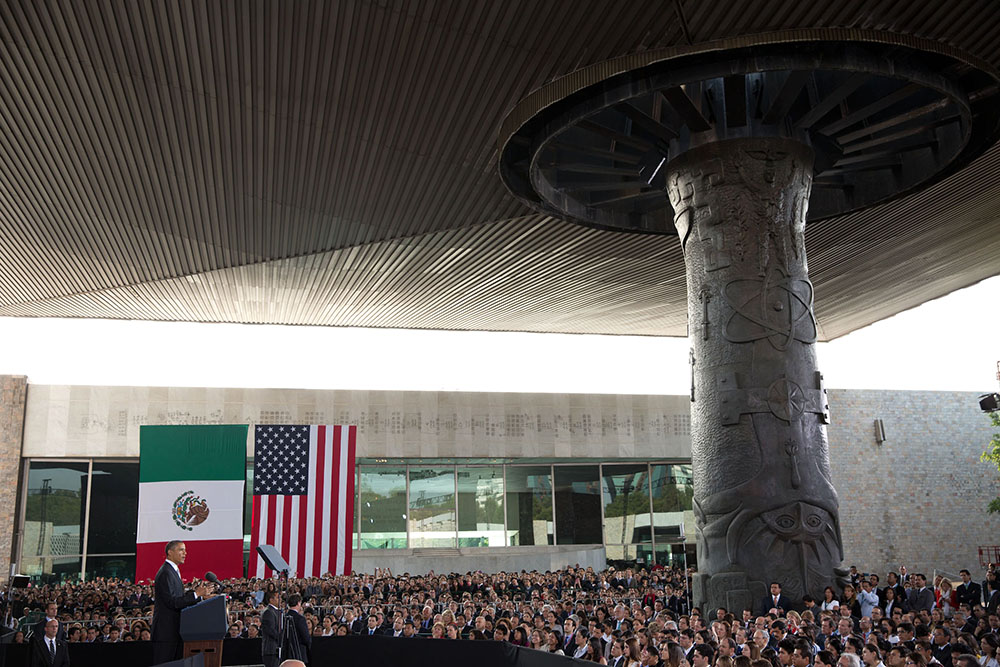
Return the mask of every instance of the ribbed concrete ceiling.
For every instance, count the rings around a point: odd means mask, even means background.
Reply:
[[[507,194],[497,174],[497,132],[504,115],[533,89],[579,68],[637,51],[782,29],[836,27],[889,30],[944,42],[1000,66],[1000,15],[991,1],[897,1],[592,2],[398,2],[277,0],[250,2],[92,2],[13,0],[0,4],[0,315],[671,335],[685,334],[685,285],[677,240],[589,230],[533,214]],[[822,336],[827,340],[1000,272],[1000,150],[994,148],[961,173],[904,200],[809,226],[807,239]]]

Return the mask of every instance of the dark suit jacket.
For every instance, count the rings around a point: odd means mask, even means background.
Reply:
[[[925,610],[930,611],[933,607],[935,602],[933,590],[925,587],[923,590],[911,588],[907,597],[910,610],[915,611]]]
[[[45,634],[45,625],[49,619],[44,618],[33,626],[33,636],[39,638],[43,637]],[[59,628],[55,639],[65,641],[66,639],[66,632],[64,623],[59,620]]]
[[[956,588],[957,601],[960,605],[964,603],[969,604],[970,608],[974,606],[982,603],[982,590],[979,584],[971,581],[968,585],[964,584],[959,584]]]
[[[952,658],[952,648],[950,644],[943,646],[932,645],[932,656],[936,659],[945,667],[952,667],[953,663]]]
[[[269,604],[261,616],[262,655],[277,655],[280,646],[282,630],[279,611]]]
[[[296,647],[289,647],[289,651],[286,657],[293,657],[297,653],[304,662],[308,663],[310,654],[311,644],[311,638],[305,618],[301,614],[289,609],[288,613],[293,622],[294,632],[290,640]],[[286,655],[281,655],[284,660]]]
[[[152,641],[167,642],[171,641],[178,642],[182,641],[180,635],[180,613],[182,609],[195,604],[197,600],[193,591],[185,592],[181,578],[170,564],[165,561],[155,576],[154,589],[154,611],[151,631]]]
[[[761,607],[759,615],[766,615],[771,608],[778,607],[782,609],[786,613],[792,609],[791,600],[783,595],[779,595],[778,604],[775,606],[773,597],[770,594],[763,598],[760,604]]]
[[[990,614],[997,613],[998,609],[1000,609],[1000,589],[992,592],[986,606],[987,612]]]
[[[68,644],[64,641],[56,639],[56,652],[54,660],[47,647],[43,635],[34,640],[31,649],[31,656],[29,661],[30,667],[69,667],[70,664],[68,650]]]

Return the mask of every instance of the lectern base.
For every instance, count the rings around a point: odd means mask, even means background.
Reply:
[[[204,667],[221,667],[222,661],[223,640],[208,640],[206,641],[184,641],[184,657],[186,658],[200,654],[204,655]]]

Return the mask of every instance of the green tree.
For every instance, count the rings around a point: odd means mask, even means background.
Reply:
[[[1000,471],[1000,432],[995,432],[986,450],[981,457],[982,461],[992,463]],[[996,497],[989,503],[988,510],[989,513],[1000,513],[1000,497]],[[993,412],[989,414],[993,428],[1000,428],[1000,412]]]

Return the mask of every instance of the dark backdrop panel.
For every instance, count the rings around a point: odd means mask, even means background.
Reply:
[[[352,636],[335,638],[314,638],[310,667],[330,667],[347,664],[369,667],[437,667],[454,664],[481,667],[571,667],[584,664],[578,660],[514,646],[505,642],[458,640],[405,639],[401,638]],[[148,642],[126,642],[114,644],[70,644],[70,656],[72,667],[105,667],[112,665],[135,667],[149,667],[152,662],[152,644]],[[261,664],[261,643],[259,639],[225,639],[223,650],[223,665]],[[9,645],[0,645],[0,667],[21,667],[28,664],[28,645]]]

